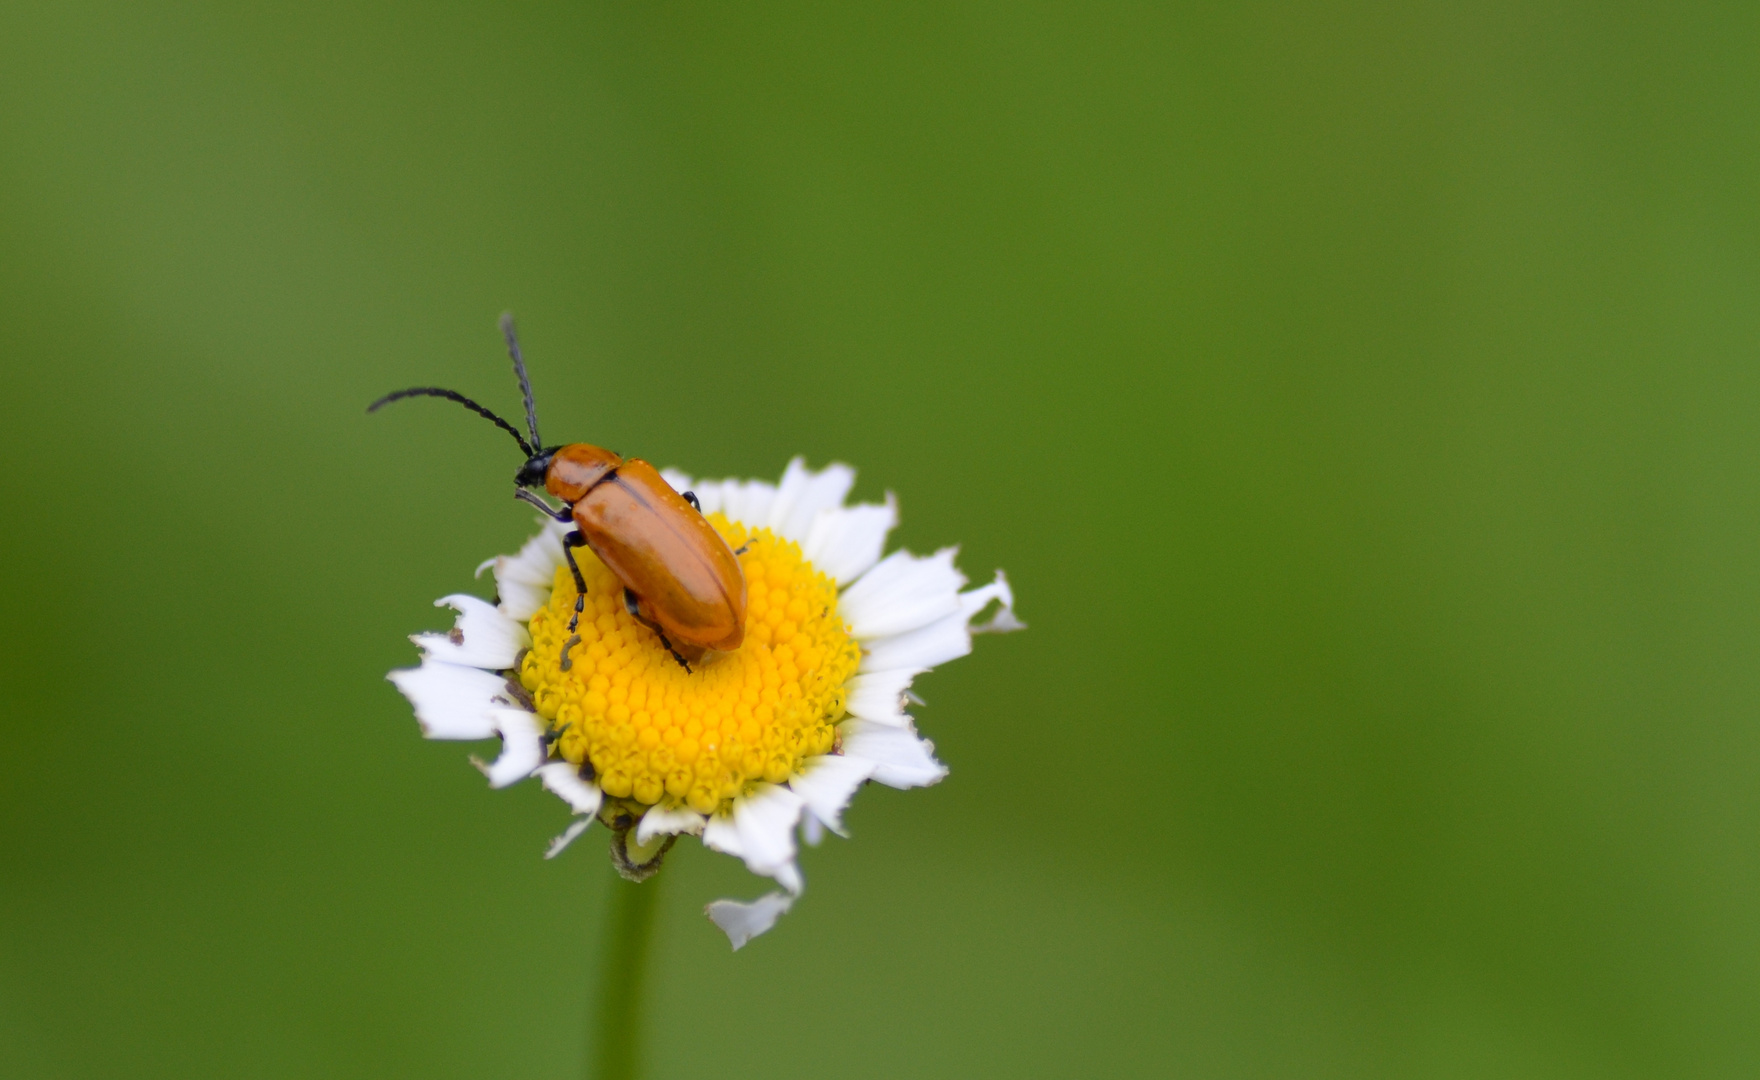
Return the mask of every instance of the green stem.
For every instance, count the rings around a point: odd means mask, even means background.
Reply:
[[[646,965],[653,926],[658,880],[637,884],[619,878],[613,881],[601,964],[597,1022],[592,1052],[597,1080],[639,1080],[642,1037],[642,1010]]]

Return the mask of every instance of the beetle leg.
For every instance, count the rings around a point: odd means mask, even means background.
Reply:
[[[562,510],[558,510],[552,507],[541,498],[525,488],[521,487],[516,489],[515,497],[536,506],[548,517],[560,522],[566,522],[572,519],[572,508],[566,507]]]
[[[696,510],[701,514],[700,503],[694,492],[688,490],[682,493],[682,497]]]
[[[586,546],[587,542],[582,533],[577,529],[564,536],[562,543],[565,558],[572,573],[577,589],[577,598],[572,616],[568,625],[569,632],[574,633],[580,616],[584,610],[584,602],[587,590],[583,575],[573,555],[573,548]]]
[[[559,728],[545,732],[540,737],[540,743],[543,747],[547,755],[560,740],[567,729],[572,726],[571,722]]]
[[[687,673],[694,673],[690,663],[682,656],[658,627],[652,627],[662,645],[670,654],[684,669]]]
[[[737,557],[743,555],[749,550],[753,543],[753,541],[748,540],[748,541],[732,553]]]
[[[631,616],[651,629],[657,636],[663,646],[688,673],[694,672],[689,663],[670,642],[657,623],[645,618],[640,614],[638,597],[627,586],[624,591],[624,599],[626,610]]]

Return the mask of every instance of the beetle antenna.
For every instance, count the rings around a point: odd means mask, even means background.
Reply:
[[[514,368],[522,389],[527,425],[532,447],[539,447],[543,445],[539,434],[533,393],[517,337],[513,315],[505,311],[500,318],[500,324]]]
[[[417,387],[390,393],[368,406],[367,412],[372,413],[389,403],[408,398],[425,396],[443,398],[457,403],[491,421],[511,435],[519,445],[523,453],[530,459],[536,452],[534,446],[528,443],[515,427],[493,412],[455,391],[436,387]]]

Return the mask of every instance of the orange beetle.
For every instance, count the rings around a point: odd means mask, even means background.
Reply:
[[[623,584],[626,610],[657,633],[661,642],[685,669],[707,650],[732,651],[743,643],[747,603],[746,582],[737,555],[705,519],[692,492],[677,493],[651,464],[585,443],[543,447],[539,437],[533,397],[511,317],[504,314],[501,324],[523,393],[530,441],[505,419],[455,391],[427,386],[396,391],[371,404],[368,413],[404,397],[432,396],[454,401],[490,420],[513,436],[528,458],[516,475],[516,497],[529,501],[557,520],[574,522],[575,529],[563,538],[564,552],[579,592],[568,630],[573,633],[583,610],[587,586],[573,555],[573,547],[588,546]],[[541,487],[566,504],[566,509],[556,510],[529,489]],[[568,651],[579,639],[577,634],[563,648],[563,666],[569,666]]]

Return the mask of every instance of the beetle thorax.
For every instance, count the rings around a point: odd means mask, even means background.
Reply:
[[[552,495],[570,504],[579,501],[597,484],[622,463],[620,456],[608,450],[587,444],[571,444],[560,448],[555,452],[546,474],[546,490]]]

